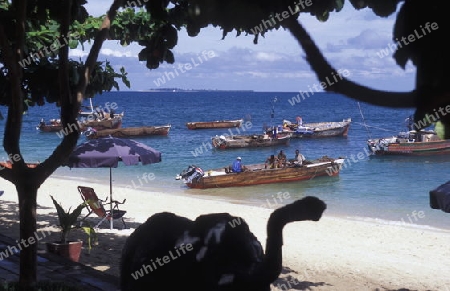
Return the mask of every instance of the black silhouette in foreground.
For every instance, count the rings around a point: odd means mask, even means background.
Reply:
[[[244,220],[226,213],[207,214],[197,217],[195,221],[166,212],[158,213],[152,216],[135,230],[127,240],[122,251],[121,264],[121,291],[156,290],[206,290],[210,291],[219,290],[248,291],[252,290],[265,291],[270,290],[270,284],[276,280],[282,271],[282,248],[283,242],[282,231],[284,226],[290,222],[307,220],[318,221],[326,208],[326,204],[318,198],[309,196],[275,210],[270,216],[267,226],[267,239],[264,253],[261,243],[253,234]]]

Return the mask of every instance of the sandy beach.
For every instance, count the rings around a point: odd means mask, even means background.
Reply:
[[[326,211],[319,222],[297,222],[287,225],[284,230],[283,265],[283,272],[271,290],[445,290],[450,290],[450,278],[447,273],[450,268],[450,231],[415,227],[411,225],[393,225],[378,221],[366,222],[328,216]],[[118,276],[119,270],[120,255],[124,242],[137,226],[155,213],[166,211],[193,219],[201,214],[217,212],[228,212],[233,215],[242,217],[255,235],[264,244],[266,235],[265,230],[267,220],[273,209],[266,207],[248,206],[225,201],[221,198],[217,200],[155,192],[145,192],[135,189],[114,187],[114,199],[121,201],[126,198],[126,203],[120,207],[128,212],[125,216],[128,229],[115,229],[111,231],[105,223],[98,231],[98,244],[89,253],[87,249],[83,250],[80,262],[107,273]],[[74,207],[82,201],[77,189],[80,183],[73,180],[50,178],[41,186],[38,196],[38,230],[52,233],[39,241],[39,247],[45,249],[45,242],[58,238],[57,231],[53,226],[57,221],[55,210],[49,195],[53,195],[65,208]],[[3,182],[2,188],[5,192],[1,199],[2,214],[0,220],[0,232],[17,240],[19,231],[16,190],[11,183]],[[102,200],[109,195],[109,185],[83,183],[83,186],[93,187]],[[84,238],[84,234],[76,231],[72,238]],[[121,222],[116,221],[116,227],[121,227]]]

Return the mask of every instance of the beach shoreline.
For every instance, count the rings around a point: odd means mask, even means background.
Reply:
[[[394,224],[376,220],[365,221],[328,216],[326,209],[323,216],[318,222],[305,221],[289,224],[284,228],[283,264],[284,268],[279,280],[273,286],[273,290],[365,290],[450,290],[450,279],[444,272],[450,268],[450,230],[416,227],[412,224],[408,225]],[[83,250],[80,262],[101,271],[118,276],[121,249],[128,235],[151,215],[159,212],[168,211],[192,219],[204,213],[225,212],[242,217],[249,225],[250,229],[264,246],[266,235],[266,222],[273,209],[269,208],[230,202],[223,198],[190,196],[179,193],[163,193],[118,187],[114,186],[114,199],[121,201],[127,199],[120,208],[127,211],[125,218],[129,229],[110,231],[105,224],[98,232],[99,244],[90,251]],[[109,195],[109,185],[82,182],[72,179],[64,179],[51,177],[40,188],[38,194],[38,230],[47,231],[53,233],[39,242],[39,247],[44,249],[46,241],[57,237],[56,230],[52,227],[56,222],[56,212],[49,196],[53,195],[65,208],[74,207],[83,201],[77,191],[79,185],[93,187],[101,200]],[[2,187],[5,193],[2,197],[2,216],[0,222],[0,232],[18,240],[18,231],[17,194],[12,184],[5,182]],[[120,226],[120,222],[115,222],[115,226]],[[75,233],[81,237],[82,233]]]

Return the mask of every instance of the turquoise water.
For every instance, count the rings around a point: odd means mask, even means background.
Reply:
[[[122,165],[113,170],[113,186],[126,186],[152,191],[208,197],[270,207],[309,195],[318,196],[328,204],[326,214],[365,220],[376,220],[392,223],[406,224],[417,227],[435,227],[449,229],[448,222],[450,214],[429,208],[429,191],[450,179],[448,169],[450,157],[369,157],[366,145],[367,138],[390,136],[405,129],[403,120],[414,111],[382,108],[361,103],[362,116],[357,102],[336,94],[317,93],[306,95],[295,102],[296,93],[284,93],[203,91],[199,92],[114,92],[101,95],[95,98],[93,104],[105,107],[106,102],[115,102],[117,106],[116,112],[124,112],[123,126],[157,125],[172,124],[172,129],[167,137],[134,138],[162,152],[162,163],[126,167]],[[333,157],[347,157],[346,164],[339,177],[324,177],[302,182],[234,188],[199,190],[189,189],[180,181],[175,180],[175,176],[192,163],[206,169],[220,167],[230,164],[237,156],[242,156],[244,164],[263,162],[270,154],[276,154],[283,148],[289,159],[294,156],[294,152],[298,147],[308,160],[326,155]],[[260,133],[265,125],[280,124],[284,118],[293,121],[300,115],[304,122],[337,121],[352,117],[352,124],[347,138],[309,139],[293,139],[289,146],[272,148],[240,149],[223,151],[211,149],[210,138],[215,135],[237,133],[237,129],[199,130],[194,131],[186,129],[185,122],[244,118],[248,122],[244,133]],[[58,118],[58,107],[50,106],[31,108],[25,116],[21,144],[22,150],[27,161],[43,161],[61,140],[55,133],[40,133],[35,128],[41,118]],[[63,167],[54,172],[55,177],[68,177],[109,184],[109,169],[70,169]],[[5,160],[7,155],[1,150],[0,159]],[[276,196],[284,192],[283,201]],[[150,181],[145,175],[155,178]],[[80,142],[87,141],[82,136]]]

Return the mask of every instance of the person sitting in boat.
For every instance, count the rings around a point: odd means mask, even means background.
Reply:
[[[96,111],[97,119],[101,119],[100,120],[105,118],[105,116],[103,110],[99,108],[96,108],[95,111]]]
[[[405,119],[405,124],[407,127],[409,131],[411,131],[415,129],[414,126],[414,116],[413,115],[409,116],[409,117]]]
[[[271,155],[265,162],[265,169],[267,169],[269,165],[269,169],[273,169],[276,168],[277,162],[277,160],[274,155]]]
[[[292,165],[296,167],[300,167],[302,166],[305,159],[304,155],[301,154],[298,149],[295,152],[295,157],[294,159],[290,161]]]
[[[245,167],[242,165],[242,161],[241,157],[237,157],[236,159],[231,166],[230,165],[229,172],[239,173],[245,171]]]
[[[278,166],[279,168],[287,166],[286,165],[286,156],[283,151],[284,150],[280,150],[280,151],[277,157],[278,161]]]

